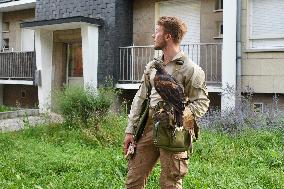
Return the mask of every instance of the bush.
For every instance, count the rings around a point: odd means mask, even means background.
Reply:
[[[65,123],[69,126],[79,126],[88,127],[91,125],[97,125],[98,121],[103,117],[113,103],[116,95],[116,93],[114,89],[110,87],[102,87],[98,89],[95,89],[89,86],[89,87],[84,88],[80,86],[73,86],[71,87],[67,87],[60,91],[56,92],[55,110],[59,112],[64,117]]]

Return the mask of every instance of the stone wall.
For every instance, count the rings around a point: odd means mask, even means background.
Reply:
[[[37,87],[33,86],[25,85],[4,85],[3,96],[3,104],[7,106],[9,106],[18,107],[16,106],[27,108],[37,108],[38,102],[38,94]]]

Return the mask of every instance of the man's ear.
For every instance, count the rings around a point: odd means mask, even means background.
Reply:
[[[171,34],[166,34],[165,37],[166,41],[167,40],[173,39],[172,38]]]

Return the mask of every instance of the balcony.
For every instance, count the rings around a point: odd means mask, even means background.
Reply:
[[[36,67],[35,52],[33,51],[31,52],[4,52],[0,53],[0,83],[3,84],[33,84],[35,69],[36,71]]]
[[[136,89],[141,79],[144,70],[147,63],[155,57],[161,55],[161,51],[155,51],[152,46],[130,46],[126,47],[119,47],[120,53],[119,78],[117,86],[118,88],[122,88],[129,89],[134,88]],[[222,44],[218,43],[199,43],[197,44],[185,44],[181,45],[181,49],[186,53],[191,60],[195,63],[202,67],[205,72],[205,77],[207,85],[208,86],[220,87],[222,82],[222,69],[221,71],[222,63]]]
[[[5,3],[15,1],[20,1],[18,0],[0,0],[0,3]]]
[[[36,8],[35,7],[36,0],[0,0],[0,11],[3,12],[7,12],[21,10],[32,8]]]

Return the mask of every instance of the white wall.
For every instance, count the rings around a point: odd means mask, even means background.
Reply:
[[[3,37],[3,32],[2,34],[3,28],[3,14],[4,13],[0,12],[0,32],[1,30],[0,35],[0,40],[1,38],[0,43],[0,48],[2,51]]]
[[[97,77],[98,57],[98,26],[86,24],[85,24],[81,26],[82,43],[83,69],[84,85],[85,87],[89,85],[94,86],[92,87],[97,88]]]
[[[21,51],[34,51],[34,30],[22,28],[21,31]]]
[[[223,41],[222,64],[222,88],[226,88],[227,85],[231,87],[233,89],[233,93],[235,91],[236,87],[236,32],[237,10],[237,0],[224,0],[223,9]],[[222,95],[221,102],[221,109],[224,110],[228,108],[232,108],[235,107],[235,93],[231,94],[225,93]]]
[[[37,69],[42,71],[41,72],[41,86],[38,86],[38,92],[39,106],[40,112],[50,111],[51,101],[52,74],[52,61],[53,39],[53,32],[51,31],[41,29],[37,29],[36,31],[35,29],[35,39],[36,57],[36,61]]]

